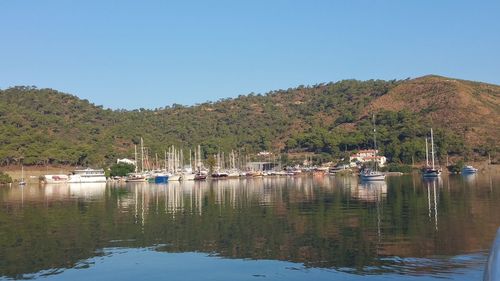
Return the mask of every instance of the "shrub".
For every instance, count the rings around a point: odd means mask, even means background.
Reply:
[[[11,177],[9,177],[11,176],[5,173],[0,171],[0,184],[6,184],[11,183],[13,182]]]

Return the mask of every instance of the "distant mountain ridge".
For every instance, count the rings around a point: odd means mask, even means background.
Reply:
[[[372,147],[372,128],[370,115],[375,112],[381,149],[392,161],[405,163],[421,160],[423,156],[423,139],[431,126],[435,128],[439,157],[450,156],[480,157],[498,152],[500,113],[500,86],[437,76],[426,76],[414,79],[385,81],[381,80],[356,81],[349,80],[270,92],[264,95],[249,95],[191,106],[174,105],[169,107],[152,110],[116,110],[104,109],[74,96],[49,89],[38,89],[31,87],[15,87],[0,91],[0,165],[24,163],[28,165],[62,164],[103,166],[113,162],[118,157],[133,157],[133,144],[143,137],[152,158],[156,152],[161,156],[165,148],[172,144],[183,147],[186,151],[198,144],[202,145],[205,156],[224,150],[237,149],[241,154],[267,150],[277,153],[300,151],[314,152],[323,160],[345,156],[345,151]]]

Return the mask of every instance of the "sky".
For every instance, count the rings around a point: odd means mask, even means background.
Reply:
[[[158,108],[175,103],[189,105],[252,93],[265,93],[269,91],[346,79],[402,79],[430,74],[500,84],[500,1],[422,0],[409,1],[385,0],[350,0],[340,1],[303,0],[194,1],[110,0],[5,0],[0,2],[0,89],[18,85],[33,85],[39,88],[50,88],[69,93],[107,108],[117,109]]]

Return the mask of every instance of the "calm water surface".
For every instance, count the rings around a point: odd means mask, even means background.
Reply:
[[[29,185],[23,188],[17,186],[0,188],[0,279],[87,280],[137,280],[158,279],[181,280],[440,280],[480,280],[490,246],[500,222],[500,189],[498,176],[480,174],[472,177],[452,176],[436,181],[425,181],[417,176],[389,177],[386,183],[360,183],[356,177],[297,177],[237,179],[206,182],[171,182],[165,185],[141,184],[111,184]]]

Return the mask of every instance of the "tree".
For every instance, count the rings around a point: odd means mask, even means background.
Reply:
[[[110,168],[110,176],[114,177],[117,176],[121,177],[126,176],[126,175],[135,171],[135,166],[131,164],[123,163],[119,163],[112,165]]]
[[[6,184],[11,183],[13,182],[11,176],[1,171],[0,172],[0,184]]]

